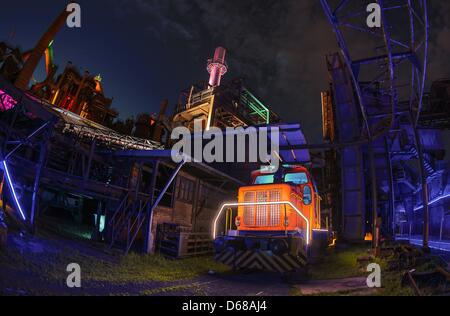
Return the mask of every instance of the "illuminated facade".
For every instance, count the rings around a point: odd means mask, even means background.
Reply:
[[[100,75],[96,76],[91,76],[87,71],[82,74],[69,62],[66,66],[62,74],[61,73],[55,81],[52,76],[43,83],[37,84],[32,87],[33,93],[51,104],[70,111],[83,117],[106,126],[111,126],[114,119],[118,116],[118,112],[111,108],[112,99],[105,96],[102,85],[102,79]]]

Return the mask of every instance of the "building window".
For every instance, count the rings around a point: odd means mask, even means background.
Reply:
[[[178,177],[177,188],[177,192],[176,196],[177,200],[184,201],[182,202],[192,203],[194,194],[195,182],[184,177],[180,176]]]
[[[174,171],[174,169],[161,164],[158,169],[158,173],[156,182],[156,186],[154,192],[155,196],[159,195],[170,179],[170,177]],[[173,181],[167,189],[159,204],[160,206],[164,207],[173,208],[174,193],[175,185],[175,181]]]
[[[202,208],[216,209],[226,200],[226,196],[218,189],[205,184],[200,185],[199,196],[199,207]]]

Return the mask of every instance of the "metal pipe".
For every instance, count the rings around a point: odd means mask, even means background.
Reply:
[[[179,163],[168,181],[156,200],[153,204],[150,210],[151,214],[153,214],[153,211],[157,206],[172,183],[175,178],[182,167],[185,163],[185,161],[184,160]]]
[[[147,239],[146,251],[147,253],[151,252],[152,242],[150,242],[150,238],[153,224],[153,217],[155,208],[156,208],[175,178],[180,170],[183,166],[185,164],[185,160],[182,160],[177,166],[170,178],[160,193],[158,197],[155,202],[152,203],[150,209],[148,210],[149,214],[148,213],[149,218],[148,223],[146,241]],[[151,195],[151,200],[153,200],[153,191]],[[156,176],[154,178],[156,181]]]
[[[227,71],[228,67],[225,61],[226,49],[222,47],[217,47],[215,50],[214,57],[208,61],[207,69],[210,74],[209,82],[209,86],[213,87],[220,86],[221,78]]]
[[[429,31],[428,11],[427,6],[427,0],[423,0],[424,20],[424,26],[425,30],[424,35],[424,58],[422,74],[422,85],[423,86],[419,87],[421,92],[423,92],[418,96],[420,96],[415,124],[416,128],[418,124],[420,116],[423,106],[423,94],[425,87],[426,78],[427,70],[428,51]]]
[[[228,208],[226,212],[225,225],[225,235],[227,235],[228,231],[229,214],[229,212],[230,208],[229,210]]]
[[[32,133],[23,141],[14,148],[8,153],[4,159],[5,160],[6,160],[18,149],[22,146],[24,142],[29,140],[48,125],[50,124],[50,122],[46,122]]]
[[[385,138],[385,148],[387,161],[386,161],[388,169],[388,174],[389,188],[390,196],[389,203],[390,207],[392,236],[395,236],[395,196],[394,185],[393,181],[394,181],[392,166],[391,159],[391,155],[389,149],[388,140],[389,139]]]
[[[419,133],[417,127],[412,123],[412,127],[414,134],[414,139],[415,145],[417,149],[419,162],[419,167],[422,189],[422,193],[423,215],[423,248],[428,250],[429,246],[429,211],[428,190],[427,177],[426,172],[424,166],[424,160],[422,147]]]
[[[287,235],[287,228],[288,224],[287,219],[288,221],[287,216],[287,209],[285,204],[284,206],[284,216],[285,214],[284,218],[285,234],[286,237]]]

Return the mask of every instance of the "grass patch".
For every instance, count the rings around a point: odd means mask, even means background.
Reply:
[[[166,259],[158,255],[146,255],[130,254],[121,258],[119,264],[107,264],[98,262],[88,268],[86,275],[87,278],[95,281],[120,282],[138,282],[155,281],[166,282],[190,279],[206,274],[210,269],[219,272],[229,271],[227,267],[214,261],[208,257],[200,257],[177,260],[172,260]]]
[[[357,261],[358,256],[367,255],[367,249],[362,247],[355,246],[347,249],[336,249],[332,248],[328,249],[326,254],[319,258],[315,263],[311,264],[308,272],[310,279],[315,280],[335,279],[362,276],[366,274],[360,267]]]
[[[357,258],[361,256],[367,256],[369,248],[361,246],[349,246],[348,248],[342,249],[329,249],[326,254],[319,258],[317,262],[310,265],[308,273],[308,277],[312,280],[340,279],[361,276],[368,276],[369,272],[366,271],[366,267],[361,265],[357,262]],[[402,286],[401,282],[403,277],[404,271],[388,270],[388,261],[393,259],[393,257],[387,258],[374,258],[372,262],[380,264],[381,270],[381,281],[382,287],[372,291],[357,290],[355,291],[351,290],[347,291],[330,293],[320,293],[319,296],[344,296],[365,295],[388,296],[410,296],[414,295],[413,289],[408,286]],[[427,265],[416,268],[419,271],[429,270],[430,266]],[[292,294],[295,295],[302,295],[300,289],[295,289]],[[425,295],[429,293],[424,292]]]
[[[210,269],[220,273],[229,271],[227,266],[215,262],[211,257],[198,257],[179,260],[170,260],[158,255],[142,255],[133,253],[126,256],[111,256],[111,260],[97,258],[93,255],[87,255],[68,247],[63,247],[59,249],[46,249],[42,251],[33,252],[17,247],[12,247],[0,252],[0,267],[4,266],[17,271],[25,271],[36,275],[43,280],[65,282],[68,274],[66,268],[69,263],[77,263],[81,266],[82,279],[88,281],[109,282],[113,283],[142,282],[154,281],[163,282],[191,279],[201,275],[207,274]]]

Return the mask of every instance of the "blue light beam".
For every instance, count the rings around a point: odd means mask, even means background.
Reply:
[[[13,182],[7,165],[5,160],[2,161],[2,162],[6,177],[8,186],[9,187],[14,199],[14,201],[18,209],[21,216],[24,221],[26,220],[26,217],[24,212],[21,206],[14,188]]]

